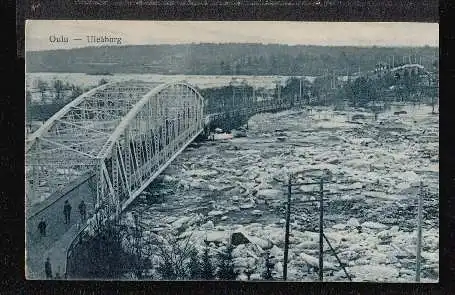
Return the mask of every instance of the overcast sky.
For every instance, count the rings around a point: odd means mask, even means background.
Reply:
[[[397,23],[363,22],[350,23],[332,22],[305,22],[239,21],[235,22],[187,21],[108,21],[86,20],[82,21],[62,20],[32,20],[26,22],[26,50],[64,49],[78,47],[93,46],[94,44],[88,44],[86,36],[90,35],[114,37],[122,37],[122,45],[151,44],[212,43],[270,43],[296,45],[313,45],[394,46],[439,46],[439,23]],[[58,37],[63,35],[69,38],[69,43],[51,43],[49,39],[51,35]],[[73,40],[78,37],[83,40]]]

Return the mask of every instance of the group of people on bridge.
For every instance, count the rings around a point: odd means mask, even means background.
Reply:
[[[72,207],[68,200],[65,200],[63,208],[64,220],[64,224],[70,224],[71,220],[71,213]],[[44,265],[45,274],[47,279],[58,278],[61,276],[57,273],[53,277],[51,262],[48,256]],[[81,222],[85,222],[87,215],[87,206],[83,199],[78,207],[81,219]],[[38,229],[41,237],[46,237],[46,231],[47,225],[46,221],[43,217],[38,224]]]
[[[66,200],[63,207],[64,219],[65,219],[64,223],[66,224],[70,224],[71,218],[71,212],[72,208],[68,200]],[[81,218],[81,222],[85,222],[86,218],[87,210],[84,200],[82,200],[79,205],[79,211]],[[46,236],[46,232],[47,224],[44,218],[42,218],[42,219],[38,224],[38,229],[41,236],[44,237]]]

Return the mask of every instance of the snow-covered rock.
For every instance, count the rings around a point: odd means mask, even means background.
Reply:
[[[260,216],[264,214],[263,213],[261,210],[254,210],[250,213],[256,216]]]
[[[392,266],[380,265],[356,265],[348,268],[348,273],[354,273],[355,277],[354,281],[374,281],[379,282],[394,281],[398,278],[399,272],[396,268]]]
[[[308,249],[319,249],[319,243],[315,241],[304,241],[295,245],[294,248],[299,250],[300,251]]]
[[[351,227],[355,227],[360,226],[360,225],[359,221],[355,218],[351,218],[347,221],[346,225]]]
[[[175,181],[175,178],[169,175],[164,175],[162,179],[163,182],[171,182]]]
[[[254,202],[247,202],[249,203],[242,204],[239,206],[241,210],[242,209],[247,209],[254,208],[256,206]]]
[[[210,220],[208,221],[199,227],[202,229],[204,229],[209,230],[214,228],[214,224],[213,221]]]
[[[304,253],[300,253],[299,256],[300,259],[314,267],[318,267],[319,265],[319,258],[308,255]],[[336,270],[337,268],[332,263],[325,261],[324,260],[323,266],[325,270]]]
[[[343,230],[348,226],[345,224],[336,224],[332,226],[333,229],[342,230]]]
[[[257,193],[257,197],[262,197],[268,199],[272,199],[283,195],[283,191],[278,190],[274,189],[262,189],[264,190],[259,190]]]
[[[229,233],[225,231],[209,231],[207,232],[206,233],[205,240],[209,242],[223,242],[228,240],[229,238]]]
[[[222,211],[217,210],[213,210],[213,211],[208,212],[208,216],[219,216],[224,214],[224,212]]]
[[[377,222],[375,222],[368,221],[363,223],[360,225],[364,228],[377,229],[383,229],[387,228],[387,226]]]
[[[270,249],[270,255],[278,259],[282,259],[283,256],[284,258],[284,254],[283,250],[275,245]]]
[[[270,249],[273,245],[271,241],[259,238],[259,237],[248,235],[247,238],[250,242],[258,246],[262,249],[265,250]]]

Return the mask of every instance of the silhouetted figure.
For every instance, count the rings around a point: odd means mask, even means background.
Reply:
[[[48,256],[47,259],[45,263],[45,270],[46,278],[52,278],[52,271],[51,266],[50,259]]]
[[[69,200],[66,200],[64,206],[64,212],[65,220],[65,224],[69,224],[70,222],[71,210],[71,206],[68,201]]]
[[[86,205],[84,201],[83,199],[79,205],[79,210],[81,217],[82,222],[84,222],[86,219]]]
[[[38,227],[39,231],[41,236],[42,237],[46,236],[46,225],[47,227],[45,220],[43,219],[39,222]]]

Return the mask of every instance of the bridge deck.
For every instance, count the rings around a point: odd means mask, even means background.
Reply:
[[[26,229],[27,238],[26,241],[26,279],[41,279],[45,277],[44,268],[44,264],[47,257],[49,257],[51,262],[53,275],[58,273],[62,276],[66,268],[66,254],[68,247],[76,235],[81,224],[80,214],[78,208],[79,204],[83,199],[87,206],[87,218],[94,213],[93,194],[87,182],[76,182],[63,193],[59,196],[51,203],[37,212],[27,220]],[[64,224],[63,204],[68,198],[72,207],[70,224]],[[45,220],[47,224],[46,233],[46,237],[41,237],[38,231],[37,225],[41,219]]]

